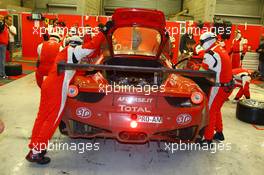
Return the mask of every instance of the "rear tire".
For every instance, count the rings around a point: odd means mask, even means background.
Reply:
[[[236,117],[240,120],[245,122],[248,123],[259,125],[264,125],[264,102],[262,102],[250,99],[246,99],[244,100],[240,100],[237,104],[236,113]]]
[[[68,131],[66,129],[66,125],[62,120],[59,125],[59,130],[61,134],[68,136]]]

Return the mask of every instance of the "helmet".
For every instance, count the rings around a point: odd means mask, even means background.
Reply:
[[[50,39],[53,38],[57,40],[59,43],[61,39],[61,38],[59,34],[55,32],[54,32],[50,34]]]
[[[73,37],[72,35],[69,39],[69,45],[73,47],[78,46],[76,45],[81,45],[83,41],[79,36],[75,35]]]
[[[203,33],[200,37],[200,43],[202,47],[206,50],[207,49],[211,46],[217,41],[217,37],[214,33],[210,32],[207,32]]]

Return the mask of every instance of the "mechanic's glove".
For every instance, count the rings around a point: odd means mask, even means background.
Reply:
[[[110,29],[114,26],[114,22],[113,21],[109,21],[104,25],[100,23],[98,26],[99,27],[99,31],[100,31],[104,34],[106,35]]]
[[[243,60],[245,55],[246,54],[242,53],[240,59]]]

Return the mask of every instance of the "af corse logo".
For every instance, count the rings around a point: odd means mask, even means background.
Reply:
[[[87,118],[91,117],[91,113],[90,109],[89,109],[85,107],[80,107],[76,109],[76,115],[81,118]]]
[[[189,124],[192,120],[192,116],[188,114],[181,114],[177,116],[176,121],[178,124],[183,125]]]

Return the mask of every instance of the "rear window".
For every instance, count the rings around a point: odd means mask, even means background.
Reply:
[[[161,39],[159,32],[154,29],[147,28],[141,27],[123,27],[115,30],[112,36],[113,50],[115,55],[116,54],[137,55],[152,56],[156,56],[158,49],[160,45]]]

